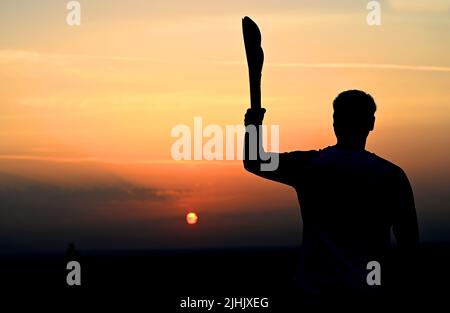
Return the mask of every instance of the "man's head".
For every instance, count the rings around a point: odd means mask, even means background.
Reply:
[[[353,146],[364,145],[369,132],[374,129],[376,105],[374,99],[368,94],[359,90],[349,90],[341,93],[336,97],[333,103],[334,112],[333,116],[334,120],[334,130],[339,143],[346,145]]]

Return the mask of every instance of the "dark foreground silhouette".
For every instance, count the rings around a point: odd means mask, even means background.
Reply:
[[[331,310],[325,312],[335,312],[339,307],[348,312],[348,308],[361,304],[353,297],[347,297],[337,294],[324,300],[320,297],[312,297],[298,289],[292,280],[301,250],[299,246],[276,247],[229,249],[122,251],[90,251],[80,250],[81,278],[81,286],[66,286],[66,260],[63,246],[60,253],[7,256],[0,256],[0,269],[2,300],[20,298],[15,304],[27,302],[35,307],[36,303],[28,301],[37,296],[43,304],[65,303],[64,308],[78,305],[82,308],[91,307],[93,303],[115,308],[119,303],[126,306],[125,312],[135,312],[129,308],[135,306],[146,308],[150,312],[208,312],[204,310],[183,310],[179,307],[180,299],[190,297],[214,299],[218,300],[224,297],[270,297],[270,308],[266,310],[244,310],[251,312],[303,312],[308,305],[314,307],[306,312],[323,312],[320,307],[330,306]],[[393,288],[392,297],[388,297],[383,301],[364,301],[359,312],[364,312],[380,305],[383,309],[378,312],[391,311],[393,303],[403,310],[423,303],[433,308],[439,308],[439,303],[447,301],[448,291],[450,252],[449,245],[432,245],[422,244],[418,250],[416,266],[408,273],[412,281],[409,288]],[[391,272],[396,272],[405,265],[401,263],[397,266],[383,267],[382,283],[386,282]],[[234,312],[224,308],[216,308],[211,312]]]
[[[273,171],[262,171],[261,166],[267,156],[251,161],[247,155],[244,165],[247,170],[259,176],[294,187],[297,193],[303,220],[303,241],[299,275],[299,283],[304,291],[315,294],[350,293],[364,294],[383,291],[383,286],[369,286],[365,280],[369,271],[366,265],[371,261],[379,261],[382,271],[386,264],[390,247],[391,228],[395,237],[397,245],[406,266],[415,262],[414,251],[418,244],[418,227],[412,190],[406,175],[401,168],[372,153],[365,150],[367,135],[374,129],[376,105],[372,97],[364,92],[356,90],[351,90],[340,93],[333,102],[334,112],[334,129],[337,139],[337,144],[317,151],[298,151],[278,154],[279,162],[278,168]],[[245,125],[261,125],[266,109],[252,108],[247,111],[245,118]],[[247,133],[245,144],[246,152],[250,149],[252,143],[261,146],[261,133],[258,140],[250,140]],[[274,153],[269,153],[270,158],[274,158]]]

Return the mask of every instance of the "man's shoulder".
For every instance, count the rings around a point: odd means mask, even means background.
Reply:
[[[297,151],[285,152],[280,155],[283,157],[296,159],[303,158],[309,158],[318,155],[319,151],[317,150],[305,150],[303,151]]]
[[[406,175],[402,168],[394,163],[377,155],[377,154],[367,151],[368,155],[372,162],[376,164],[377,166],[378,167],[383,169],[384,170],[389,172],[393,175],[399,176],[403,176]]]
[[[337,149],[333,146],[329,146],[318,150],[312,150],[296,151],[286,152],[281,154],[281,158],[283,158],[286,160],[298,161],[305,160],[310,160],[317,159],[315,160],[341,159],[342,156]],[[365,153],[359,155],[358,160],[365,160],[366,166],[368,162],[372,167],[384,172],[388,172],[392,175],[399,176],[406,176],[406,175],[402,168],[394,163],[377,155],[377,154],[367,151],[363,152]]]
[[[282,153],[283,154],[287,156],[294,157],[306,157],[304,156],[310,157],[319,156],[325,153],[332,151],[333,146],[329,146],[318,150],[299,150]]]

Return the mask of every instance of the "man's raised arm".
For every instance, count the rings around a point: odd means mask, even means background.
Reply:
[[[297,161],[310,154],[302,152],[282,153],[282,154],[273,152],[265,153],[262,142],[262,130],[261,126],[266,110],[261,107],[261,83],[262,71],[264,60],[264,53],[261,44],[261,33],[256,23],[252,21],[249,17],[245,17],[242,21],[243,33],[246,53],[249,73],[251,107],[245,115],[245,123],[246,129],[244,149],[244,166],[246,170],[259,176],[286,184],[292,184],[293,172],[293,168],[301,163]]]
[[[244,148],[244,158],[243,163],[246,170],[261,177],[287,184],[289,184],[290,180],[288,175],[289,171],[284,170],[289,167],[289,155],[293,155],[290,153],[284,153],[268,152],[264,151],[262,140],[263,137],[261,125],[266,111],[264,108],[250,108],[245,115],[245,124],[246,128]]]

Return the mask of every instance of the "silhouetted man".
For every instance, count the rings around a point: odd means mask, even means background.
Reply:
[[[309,292],[325,293],[338,291],[363,292],[371,288],[366,284],[367,262],[378,261],[382,268],[390,245],[390,232],[392,228],[399,250],[412,251],[418,243],[418,226],[412,190],[407,177],[401,168],[374,154],[365,150],[367,135],[374,129],[376,104],[370,95],[358,90],[351,90],[340,93],[333,102],[334,112],[334,129],[337,139],[337,144],[317,151],[298,151],[279,154],[279,167],[273,171],[261,171],[262,158],[250,161],[247,155],[252,143],[261,147],[261,137],[255,141],[249,140],[249,134],[246,134],[244,167],[256,175],[294,187],[297,193],[303,220],[303,234],[302,259],[299,280],[303,289]],[[262,125],[265,109],[248,109],[245,118],[245,125]]]

